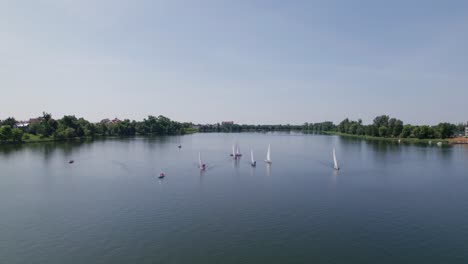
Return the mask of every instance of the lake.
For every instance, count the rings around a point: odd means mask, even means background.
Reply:
[[[96,140],[92,142],[47,143],[0,147],[0,263],[16,264],[37,263],[268,263],[468,263],[468,147],[460,146],[443,147],[412,145],[342,138],[335,136],[276,133],[245,133],[235,134],[201,133],[185,136]],[[244,156],[236,162],[230,156],[233,143],[238,143]],[[332,148],[336,151],[341,170],[333,171]],[[199,151],[208,167],[203,173],[197,168]],[[264,161],[268,145],[271,144],[272,166],[267,166]],[[249,165],[251,147],[258,162],[256,169]],[[167,177],[159,181],[157,177],[162,170]],[[76,163],[67,164],[72,158]]]

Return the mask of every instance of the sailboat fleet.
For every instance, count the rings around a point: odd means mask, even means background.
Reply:
[[[229,155],[231,156],[236,160],[240,159],[242,155],[239,147],[237,144],[232,146],[232,153]],[[338,171],[340,168],[337,160],[336,151],[334,147],[332,151],[333,163],[333,168]],[[272,164],[271,155],[271,146],[269,143],[267,150],[265,161],[266,165],[270,165]],[[198,166],[200,170],[201,171],[205,171],[207,167],[207,165],[202,161],[202,157],[201,152],[199,152],[198,159]],[[257,163],[254,157],[253,149],[251,149],[250,152],[250,163],[251,167],[256,167]],[[161,172],[158,178],[161,179],[165,177],[166,176],[164,172]]]
[[[240,147],[236,144],[232,146],[232,153],[229,155],[232,157],[236,160],[241,159],[239,158],[243,155],[240,153]],[[337,160],[336,151],[334,147],[332,151],[333,163],[333,168],[336,170],[340,170],[340,168]],[[271,146],[269,143],[267,150],[265,161],[268,165],[272,164],[271,155]],[[254,157],[253,150],[252,148],[250,151],[250,164],[252,167],[256,167],[257,163]],[[201,155],[199,152],[199,167],[202,171],[206,169],[206,164],[202,163],[201,159]]]

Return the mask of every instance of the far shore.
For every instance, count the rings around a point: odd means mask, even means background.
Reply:
[[[462,137],[453,138],[447,139],[428,139],[406,138],[380,137],[369,136],[363,135],[356,135],[343,133],[332,131],[323,131],[318,134],[334,135],[351,138],[355,138],[368,140],[379,141],[384,141],[398,143],[399,139],[401,143],[426,144],[436,144],[440,142],[445,145],[450,144],[468,144],[468,138]],[[53,142],[80,141],[85,140],[102,139],[129,138],[124,136],[107,136],[97,135],[93,137],[78,137],[63,139],[59,139],[51,137],[46,138],[35,135],[29,135],[29,139],[24,139],[20,142],[13,142],[9,141],[0,143],[0,145],[13,145],[34,143]],[[187,134],[200,133],[211,133],[209,132],[199,132],[194,130],[190,130]],[[151,135],[135,135],[138,136],[147,137],[151,137]],[[226,133],[233,133],[231,132],[223,132]],[[175,136],[173,135],[165,135],[168,136]]]
[[[327,132],[323,132],[323,134],[332,135],[336,135],[345,137],[356,138],[371,140],[386,141],[398,143],[398,139],[402,143],[406,143],[427,144],[437,144],[437,142],[442,142],[442,144],[451,144],[455,143],[453,142],[449,139],[426,139],[408,138],[404,138],[382,137],[378,137],[362,135],[356,135],[337,132],[331,131],[325,131]]]

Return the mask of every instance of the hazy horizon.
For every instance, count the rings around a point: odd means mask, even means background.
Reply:
[[[361,118],[368,124],[376,115],[386,114],[412,124],[458,123],[467,121],[466,108],[467,89],[468,1],[395,1],[389,2],[363,1],[359,3],[348,1],[235,1],[109,1],[62,1],[58,0],[20,1],[0,1],[0,90],[2,95],[0,119],[12,116],[20,120],[38,116],[45,110],[55,117],[71,114],[94,121],[114,117],[140,120],[149,115],[163,115],[180,122],[209,123],[232,121],[241,124],[301,124],[305,122],[340,121],[347,117],[354,120]]]

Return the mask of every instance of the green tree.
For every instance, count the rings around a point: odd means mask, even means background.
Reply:
[[[39,122],[32,122],[34,123],[30,123],[28,127],[28,132],[31,134],[36,135],[40,133],[42,129],[41,127],[41,123]]]
[[[350,125],[350,122],[348,118],[345,119],[339,124],[337,128],[338,128],[338,132],[343,133],[347,133],[349,125]]]
[[[379,136],[379,128],[375,125],[370,125],[366,126],[365,130],[365,134],[369,136]]]
[[[383,126],[387,128],[388,128],[389,124],[389,116],[387,115],[380,115],[382,116],[378,116],[373,120],[373,124],[379,128]]]
[[[416,137],[420,139],[428,138],[432,138],[431,137],[432,132],[430,127],[428,126],[420,126],[419,128],[419,132],[417,136]]]
[[[403,130],[403,122],[400,120],[396,120],[394,124],[393,129],[392,136],[394,137],[398,137],[402,134]]]
[[[412,126],[410,125],[404,125],[404,126],[401,133],[401,137],[403,138],[407,138],[411,136],[412,132]]]
[[[456,130],[457,130],[457,126],[453,124],[447,123],[439,123],[435,128],[435,134],[437,138],[448,138],[454,135]]]
[[[353,135],[357,134],[358,124],[358,123],[353,122],[353,124],[352,122],[350,126],[349,124],[348,133],[351,134],[355,134]]]
[[[386,126],[381,126],[379,129],[379,133],[380,137],[386,137],[388,129]]]
[[[40,134],[42,134],[43,137],[48,137],[54,134],[56,130],[58,125],[56,121],[52,119],[52,115],[49,113],[43,112],[43,115],[41,121],[40,120],[41,125]]]
[[[412,128],[411,137],[416,138],[420,138],[420,128],[417,126],[416,126]]]
[[[23,133],[24,133],[23,131],[17,128],[13,128],[11,132],[11,137],[12,141],[17,143],[22,142]]]
[[[0,123],[2,125],[7,125],[11,127],[11,128],[15,127],[16,123],[17,123],[16,119],[12,117],[9,117],[1,122]]]
[[[69,139],[77,137],[77,135],[75,129],[70,127],[67,127],[64,131],[65,138],[68,138]]]
[[[12,139],[12,130],[11,126],[7,125],[4,125],[0,127],[0,141],[4,141],[2,142],[8,141]]]

